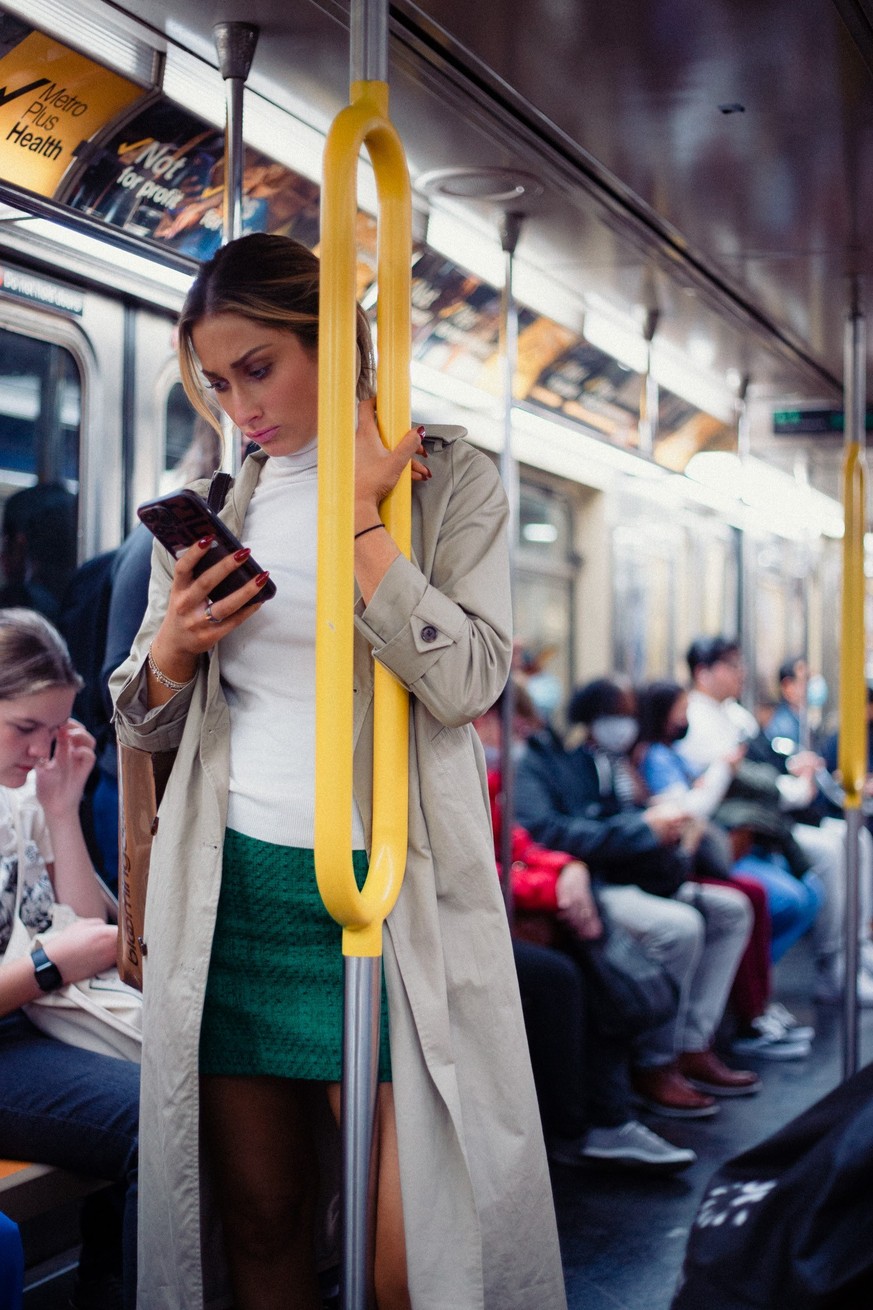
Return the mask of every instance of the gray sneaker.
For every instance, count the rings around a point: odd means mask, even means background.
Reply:
[[[690,1149],[676,1147],[639,1122],[632,1120],[620,1126],[591,1128],[581,1142],[581,1155],[585,1160],[612,1163],[626,1167],[654,1170],[673,1171],[688,1167],[696,1161],[696,1154]]]

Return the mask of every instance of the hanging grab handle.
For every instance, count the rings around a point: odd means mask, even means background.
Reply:
[[[319,370],[319,477],[316,666],[316,767],[315,864],[319,889],[328,912],[343,926],[343,954],[349,956],[381,956],[382,925],[398,897],[406,863],[408,810],[408,692],[376,661],[374,697],[373,825],[369,871],[361,892],[357,888],[351,858],[354,608],[355,307],[356,303],[356,173],[360,149],[365,145],[373,165],[379,202],[377,343],[378,347],[377,390],[380,433],[385,444],[392,449],[410,428],[411,197],[408,170],[399,137],[388,119],[388,84],[381,81],[358,81],[351,84],[350,103],[334,120],[325,145],[322,215]],[[403,553],[410,555],[411,485],[409,466],[381,508],[382,519]]]

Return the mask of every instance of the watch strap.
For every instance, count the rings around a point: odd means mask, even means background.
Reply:
[[[31,953],[37,984],[43,992],[52,992],[63,985],[63,979],[59,968],[49,958],[42,947],[36,946]]]

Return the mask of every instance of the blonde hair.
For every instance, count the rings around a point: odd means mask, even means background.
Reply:
[[[220,424],[206,394],[192,339],[193,329],[207,316],[222,313],[234,313],[258,323],[292,332],[308,350],[317,351],[319,315],[319,260],[308,248],[290,238],[255,232],[224,245],[200,270],[187,295],[178,323],[178,351],[182,385],[195,410],[219,432]],[[373,395],[374,368],[372,340],[366,313],[357,306],[356,341],[361,360],[356,391],[358,401]]]
[[[84,686],[83,680],[74,669],[66,644],[55,628],[38,612],[23,608],[0,609],[0,700],[12,700],[61,686],[77,691]]]

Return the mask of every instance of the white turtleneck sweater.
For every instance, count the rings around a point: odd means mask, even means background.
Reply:
[[[228,827],[240,833],[279,845],[313,848],[314,836],[315,772],[315,615],[317,540],[317,443],[316,439],[296,454],[267,458],[246,514],[242,538],[261,568],[268,569],[278,592],[253,618],[223,638],[220,647],[222,680],[230,711],[230,781]],[[366,846],[359,808],[353,804],[352,847],[359,850]]]

